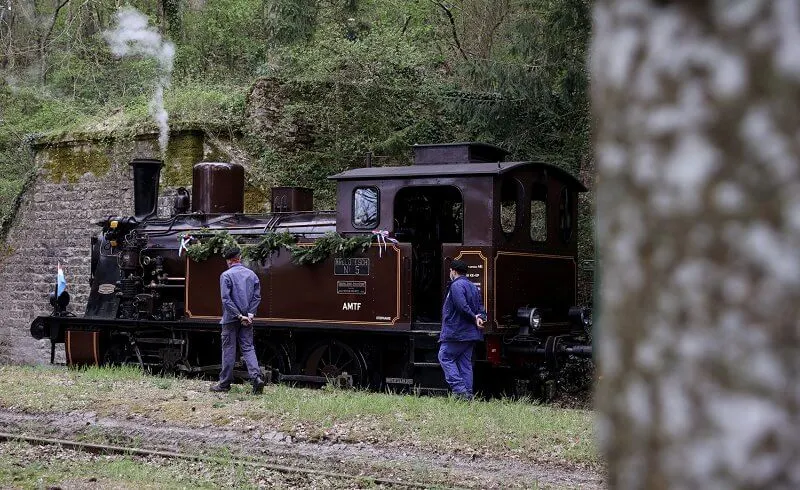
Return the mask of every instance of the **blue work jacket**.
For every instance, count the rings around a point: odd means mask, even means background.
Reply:
[[[476,314],[486,314],[478,288],[468,279],[463,276],[458,276],[450,285],[443,305],[442,316],[442,326],[439,342],[472,341],[478,341],[483,339],[483,334],[476,324]]]
[[[260,282],[257,275],[252,271],[239,263],[234,263],[230,268],[220,275],[220,287],[223,313],[219,324],[239,322],[239,315],[246,315],[251,314],[255,315],[261,299],[260,292]]]

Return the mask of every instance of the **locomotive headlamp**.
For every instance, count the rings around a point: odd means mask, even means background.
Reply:
[[[583,307],[570,307],[568,315],[572,323],[575,325],[581,326],[586,335],[591,335],[592,329],[592,313],[591,308],[585,306]]]
[[[537,308],[523,307],[518,309],[517,313],[517,317],[524,326],[528,326],[533,331],[538,330],[541,326],[541,314]]]
[[[587,336],[591,336],[593,327],[592,312],[590,308],[586,307],[582,309],[582,314],[581,318],[584,331]]]
[[[70,300],[70,296],[67,291],[63,291],[60,295],[56,295],[56,292],[51,292],[49,295],[49,300],[51,305],[54,309],[54,314],[61,314],[65,312],[66,308],[69,304]]]
[[[529,316],[529,323],[532,329],[538,330],[541,325],[541,316],[539,312],[534,308],[531,312]]]

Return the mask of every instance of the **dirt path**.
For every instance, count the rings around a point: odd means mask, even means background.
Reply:
[[[241,430],[215,427],[193,428],[172,424],[155,425],[151,420],[130,415],[118,418],[99,417],[94,412],[78,411],[67,413],[38,413],[0,409],[0,425],[6,431],[20,434],[88,441],[194,453],[229,454],[234,457],[248,457],[290,465],[357,474],[377,476],[408,481],[419,481],[432,485],[456,486],[478,488],[541,487],[596,489],[603,486],[603,476],[589,468],[534,464],[517,460],[447,454],[358,443],[314,443],[294,441],[290,435],[249,426]]]

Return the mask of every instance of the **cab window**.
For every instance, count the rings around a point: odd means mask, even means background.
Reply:
[[[533,185],[531,195],[530,216],[531,220],[530,225],[530,236],[532,241],[537,242],[543,242],[547,241],[547,188],[545,184],[538,183]]]
[[[354,190],[353,197],[353,227],[361,229],[371,229],[376,227],[379,222],[379,190],[375,187],[359,187]]]
[[[560,194],[559,201],[559,232],[561,239],[565,244],[569,243],[572,237],[573,231],[572,214],[571,209],[572,205],[570,192],[567,188],[563,188]]]
[[[521,184],[515,179],[509,178],[504,181],[501,188],[500,211],[500,223],[502,231],[506,234],[511,234],[517,229],[519,222],[519,208],[518,203],[522,193],[520,187]]]

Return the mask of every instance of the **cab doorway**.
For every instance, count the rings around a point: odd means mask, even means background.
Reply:
[[[442,243],[463,243],[463,199],[459,189],[453,186],[418,186],[404,188],[397,193],[394,204],[395,232],[397,240],[412,244],[412,318],[414,322],[429,323],[441,321],[443,266]]]

